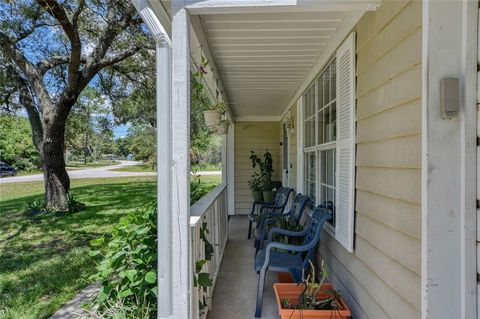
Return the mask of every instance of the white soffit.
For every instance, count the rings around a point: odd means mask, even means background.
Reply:
[[[239,13],[227,14],[210,14],[201,16],[205,32],[230,102],[231,108],[236,118],[257,116],[279,118],[287,105],[305,79],[336,32],[351,12],[346,11],[322,12],[315,12]]]

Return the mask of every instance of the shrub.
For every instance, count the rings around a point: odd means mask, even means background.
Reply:
[[[91,245],[97,249],[90,252],[90,256],[99,256],[103,257],[97,267],[97,272],[93,278],[101,281],[101,287],[96,303],[99,311],[106,311],[113,306],[122,305],[122,309],[136,307],[139,312],[146,311],[152,318],[156,316],[156,302],[157,276],[156,272],[157,256],[157,246],[156,209],[153,205],[147,209],[130,213],[126,216],[121,218],[119,224],[113,228],[110,240],[103,237],[91,241]],[[132,314],[131,318],[139,318]]]

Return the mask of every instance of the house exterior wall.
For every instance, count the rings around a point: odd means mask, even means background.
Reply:
[[[236,122],[235,125],[235,184],[235,214],[246,214],[250,213],[253,200],[250,189],[248,187],[248,181],[254,172],[249,158],[251,150],[255,151],[258,155],[262,156],[267,148],[272,153],[273,166],[274,171],[271,179],[280,181],[282,176],[281,155],[281,149],[279,145],[281,137],[278,127],[281,126],[277,120],[270,122]]]
[[[322,236],[322,243],[319,249],[318,259],[325,258],[330,270],[331,280],[347,300],[353,311],[355,318],[421,318],[421,89],[421,38],[422,6],[418,1],[405,2],[395,1],[384,3],[377,11],[368,13],[360,20],[355,29],[357,33],[357,90],[356,162],[355,247],[353,253],[348,253],[338,242],[325,232]]]
[[[421,102],[422,4],[418,1],[386,1],[376,11],[367,13],[358,23],[353,31],[357,34],[357,63],[356,67],[357,85],[356,165],[355,238],[354,252],[350,253],[325,231],[317,255],[318,262],[324,257],[330,271],[331,280],[351,307],[355,318],[393,318],[412,319],[421,317]],[[261,152],[267,147],[274,156],[276,179],[281,179],[281,148],[278,143],[282,137],[282,121],[276,122],[248,122],[239,123],[235,138],[235,180],[236,214],[248,213],[251,207],[252,199],[247,183],[252,172],[248,158],[251,149]],[[295,127],[290,137],[290,179],[292,187],[296,188],[297,163],[297,136],[300,129],[297,125],[296,102],[289,111]]]

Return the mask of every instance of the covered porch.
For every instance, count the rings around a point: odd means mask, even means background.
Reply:
[[[422,33],[423,22],[441,25],[442,19],[431,20],[420,2],[410,1],[299,1],[284,0],[272,1],[157,1],[135,0],[136,6],[157,41],[158,110],[160,126],[158,139],[159,161],[159,212],[172,212],[159,216],[159,240],[165,249],[159,249],[159,318],[252,318],[255,310],[257,278],[253,265],[254,253],[253,242],[246,237],[248,222],[244,216],[250,212],[252,199],[247,183],[252,173],[249,158],[251,149],[258,153],[271,152],[274,164],[274,179],[298,193],[308,194],[317,205],[326,201],[334,201],[337,214],[335,223],[325,226],[316,260],[326,259],[332,272],[329,279],[345,298],[356,318],[417,318],[426,314],[427,306],[435,310],[441,299],[422,278],[427,273],[448,274],[448,266],[431,268],[427,260],[444,260],[434,237],[426,237],[427,227],[448,227],[448,219],[436,224],[422,204],[422,191],[432,198],[441,196],[442,190],[434,188],[422,174],[426,143],[434,144],[437,136],[426,128],[424,111],[428,105],[421,98],[431,90],[422,81],[430,69],[421,70],[427,56],[422,56]],[[213,104],[224,103],[227,107],[224,118],[229,121],[228,132],[223,139],[222,184],[193,206],[189,207],[188,154],[190,74],[206,71],[201,81]],[[272,288],[274,274],[268,273],[262,318],[279,318]],[[199,272],[209,272],[214,286],[205,289],[195,286]],[[213,246],[212,258],[206,258],[208,243]],[[462,253],[470,262],[474,252],[469,245],[469,253]],[[448,125],[433,117],[438,129]],[[198,260],[206,262],[198,269]]]

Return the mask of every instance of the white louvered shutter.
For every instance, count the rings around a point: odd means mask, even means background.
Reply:
[[[355,33],[352,33],[339,48],[336,54],[337,80],[337,139],[336,172],[336,216],[335,237],[349,252],[353,252],[354,228],[354,207],[355,185]]]

